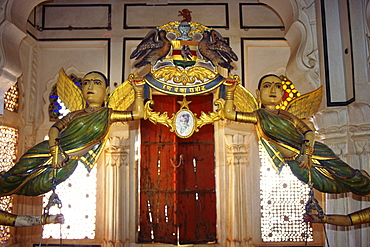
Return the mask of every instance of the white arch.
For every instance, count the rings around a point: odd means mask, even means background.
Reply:
[[[28,16],[34,7],[47,0],[30,0],[26,1],[18,0],[5,0],[0,6],[2,13],[0,21],[0,94],[0,114],[3,114],[4,98],[4,94],[17,80],[22,73],[22,69],[19,56],[19,47],[21,42],[26,36],[26,29]]]
[[[316,24],[316,19],[314,1],[288,0],[281,0],[277,1],[271,0],[260,0],[264,3],[273,8],[283,21],[285,28],[285,37],[289,44],[291,51],[291,55],[287,65],[286,72],[287,77],[292,81],[307,82],[310,83],[301,83],[301,87],[300,90],[307,92],[319,87],[321,84],[319,78],[319,69],[318,52],[316,30],[315,31],[316,25],[312,25],[312,23]]]

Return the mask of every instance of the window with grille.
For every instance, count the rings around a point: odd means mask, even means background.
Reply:
[[[19,96],[18,83],[16,83],[7,90],[4,95],[4,109],[8,110],[12,112],[18,112],[18,104]]]
[[[9,127],[0,125],[0,172],[6,171],[10,169],[15,163],[16,157],[16,151],[18,136],[18,130],[14,128]],[[12,200],[10,196],[0,197],[0,209],[4,211],[11,212],[12,210]],[[0,244],[5,242],[9,240],[10,236],[10,228],[6,226],[0,226]]]
[[[267,153],[261,143],[259,146],[261,161],[260,183],[261,197],[261,237],[264,242],[294,242],[313,241],[312,226],[307,227],[306,223],[303,220],[303,215],[305,212],[305,205],[308,199],[309,187],[297,179],[292,173],[289,166],[285,165],[281,173],[277,174],[272,165]]]
[[[292,173],[288,165],[284,167],[280,174],[275,171],[271,163],[269,156],[261,144],[259,145],[261,161],[261,178],[260,182],[261,192],[261,228],[262,240],[265,242],[290,242],[313,241],[312,227],[303,222],[303,215],[305,212],[305,205],[308,199],[309,187],[297,179]],[[294,99],[301,95],[295,88],[294,84],[286,77],[282,75],[280,77],[282,81],[284,93],[281,104],[275,108],[285,110],[287,105]]]
[[[56,191],[62,203],[61,210],[56,206],[51,207],[50,214],[55,214],[62,213],[65,218],[65,223],[61,225],[57,224],[44,225],[43,238],[45,239],[49,238],[58,239],[62,236],[63,239],[95,239],[96,205],[96,190],[97,180],[96,167],[93,168],[90,173],[86,169],[83,164],[79,163],[75,171],[68,179],[57,186]],[[52,192],[45,194],[43,198],[44,207],[45,207]]]
[[[59,239],[61,237],[65,239],[95,239],[96,213],[96,198],[97,176],[95,166],[89,174],[83,164],[79,163],[76,169],[68,179],[57,186],[56,191],[62,203],[62,208],[60,209],[55,206],[50,209],[50,214],[55,214],[62,213],[65,218],[65,223],[61,225],[57,224],[44,225],[43,238]],[[56,86],[54,86],[50,95],[49,115],[51,121],[56,121],[69,113],[70,111],[63,103],[58,96]],[[69,76],[79,87],[81,79],[72,74]],[[52,192],[45,194],[43,200],[44,207],[45,207]]]

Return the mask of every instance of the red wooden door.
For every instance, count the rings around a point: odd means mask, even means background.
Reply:
[[[178,138],[175,133],[170,132],[168,127],[159,124],[155,125],[148,121],[143,120],[141,128],[141,157],[140,180],[140,217],[139,242],[155,242],[177,244],[216,242],[216,218],[215,169],[213,125],[207,125],[201,128],[199,132],[195,132],[189,139]],[[170,116],[179,110],[180,106],[176,101],[182,101],[182,97],[170,96],[157,96],[153,98],[156,103],[152,109],[161,113],[167,111]],[[207,112],[212,111],[212,95],[187,97],[187,101],[192,101],[189,105],[190,110],[199,117],[201,111]]]

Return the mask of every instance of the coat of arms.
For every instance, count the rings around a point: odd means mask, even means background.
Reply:
[[[134,67],[139,68],[146,66],[150,66],[150,72],[143,77],[149,87],[162,93],[173,95],[184,96],[184,101],[186,101],[185,97],[189,95],[198,95],[208,93],[220,87],[225,81],[230,79],[224,78],[219,72],[219,68],[225,68],[228,74],[233,68],[231,62],[239,60],[237,56],[219,32],[213,29],[191,21],[190,11],[186,9],[178,12],[185,18],[181,21],[170,22],[162,26],[157,27],[148,32],[148,33],[132,53],[130,58],[136,60]],[[174,117],[179,115],[177,113],[169,120],[166,116],[158,114],[154,114],[148,106],[147,109],[147,118],[156,123],[158,122],[170,126],[171,130],[176,132],[178,136],[183,137],[177,130],[174,121]],[[203,115],[209,120],[206,121],[198,119],[187,107],[186,111],[189,111],[194,118],[193,130],[188,133],[192,133],[205,124],[212,123],[221,118],[221,112]]]

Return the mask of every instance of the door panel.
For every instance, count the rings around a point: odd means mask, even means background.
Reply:
[[[173,243],[177,243],[176,231],[177,231],[174,207],[175,198],[174,195],[174,180],[173,173],[174,169],[171,163],[170,159],[175,157],[176,145],[176,135],[170,132],[168,127],[159,124],[155,125],[148,120],[141,120],[141,157],[140,180],[140,229],[138,238],[139,242],[152,242]],[[175,99],[166,97],[156,102],[152,109],[159,112],[168,111],[172,112],[175,105]]]
[[[178,244],[216,242],[216,215],[214,146],[213,125],[207,125],[202,127],[199,132],[195,132],[189,139],[178,138],[175,133],[170,132],[168,127],[159,124],[155,125],[148,121],[143,120],[141,124],[142,134],[140,181],[140,221],[139,242],[154,242]],[[168,112],[169,117],[181,108],[177,101],[182,101],[182,97],[168,96],[152,97],[156,103],[153,107],[154,112]],[[187,97],[187,101],[192,101],[189,105],[190,110],[200,116],[201,111],[207,112],[212,110],[212,95],[200,96]]]

